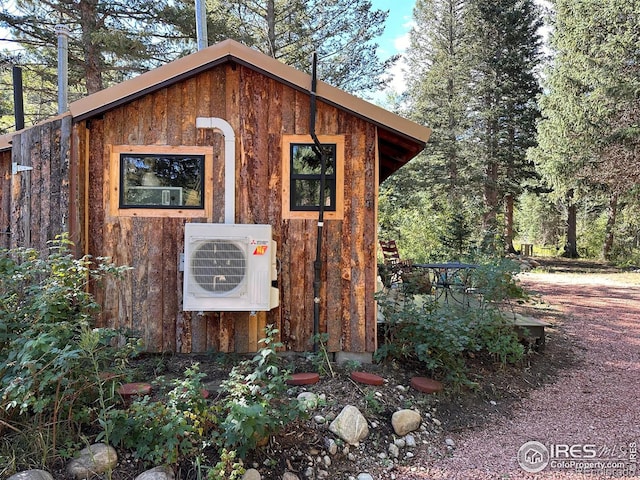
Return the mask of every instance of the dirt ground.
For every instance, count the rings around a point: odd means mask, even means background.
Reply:
[[[628,286],[605,290],[597,285],[590,289],[575,280],[562,283],[564,273],[580,273],[583,278],[618,271],[599,263],[558,259],[535,259],[540,261],[542,274],[528,274],[523,277],[523,284],[533,293],[533,301],[519,311],[548,323],[545,349],[532,351],[520,365],[500,367],[480,354],[472,358],[471,379],[479,384],[476,389],[448,390],[432,396],[408,388],[410,377],[426,375],[417,365],[372,365],[360,368],[383,376],[385,384],[378,387],[368,387],[351,381],[348,370],[334,366],[336,376],[324,375],[319,383],[307,389],[325,397],[326,401],[314,414],[332,418],[346,405],[356,405],[374,426],[368,438],[356,448],[331,456],[328,479],[346,479],[367,471],[374,479],[481,478],[527,478],[523,472],[513,468],[514,451],[491,453],[487,458],[508,457],[508,474],[504,463],[494,468],[490,462],[485,466],[474,456],[479,454],[468,445],[488,441],[480,434],[489,431],[498,438],[505,432],[511,433],[510,420],[527,408],[530,401],[538,408],[540,399],[529,400],[539,391],[553,397],[556,388],[568,372],[588,370],[584,353],[585,346],[579,328],[566,323],[576,315],[591,316],[606,310],[610,316],[617,309],[629,309]],[[280,479],[285,471],[293,471],[303,480],[305,470],[324,454],[326,437],[332,437],[326,426],[311,419],[296,423],[247,458],[246,467],[258,467],[264,479]],[[180,375],[191,362],[198,362],[202,371],[207,373],[206,383],[213,387],[226,376],[231,364],[229,356],[149,356],[144,362],[147,376]],[[425,428],[416,433],[418,444],[409,457],[403,456],[395,463],[383,455],[393,437],[390,419],[393,412],[402,408],[417,408],[426,415]],[[131,480],[145,469],[129,457],[122,460],[113,475],[114,480]],[[310,365],[302,357],[291,357],[289,367],[296,371],[308,371]],[[195,473],[185,466],[176,473],[179,479],[196,478]],[[632,307],[640,314],[640,292]],[[304,389],[297,387],[290,393],[295,394]]]

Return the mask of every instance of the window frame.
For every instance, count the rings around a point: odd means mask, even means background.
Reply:
[[[304,179],[305,175],[297,176],[292,172],[292,147],[298,144],[309,145],[314,143],[310,135],[284,135],[282,143],[282,193],[283,219],[313,219],[318,217],[319,207],[308,207],[301,209],[293,209],[291,204],[293,191],[292,182],[296,179]],[[344,135],[317,135],[321,144],[335,145],[335,164],[334,168],[335,184],[335,210],[324,209],[324,219],[343,219],[344,191]],[[315,175],[307,175],[311,177]]]
[[[204,217],[211,218],[213,209],[213,147],[186,146],[146,145],[111,145],[110,150],[110,174],[111,178],[109,196],[109,204],[110,210],[113,215],[125,217],[165,217],[188,218]],[[204,157],[202,185],[202,206],[122,206],[121,199],[123,192],[122,163],[121,154],[141,155],[192,156],[200,156]]]

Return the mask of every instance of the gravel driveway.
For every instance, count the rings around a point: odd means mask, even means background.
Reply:
[[[544,301],[563,313],[555,340],[569,339],[574,346],[577,361],[561,372],[557,381],[533,392],[519,403],[510,416],[481,429],[450,436],[456,442],[452,454],[436,463],[405,471],[397,478],[408,479],[575,479],[640,478],[636,449],[640,438],[640,287],[611,282],[602,277],[531,273],[523,276],[522,283],[531,292],[541,294]],[[532,441],[539,442],[521,450],[520,457],[528,471],[542,470],[538,473],[527,473],[519,463],[518,453],[522,445]],[[581,465],[594,470],[578,470]]]

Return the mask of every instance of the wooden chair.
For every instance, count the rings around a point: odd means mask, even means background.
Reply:
[[[402,283],[402,275],[411,270],[411,260],[405,260],[401,259],[398,250],[396,240],[387,240],[389,241],[380,240],[379,244],[383,254],[383,265],[378,266],[381,279],[385,287],[389,288],[396,284]]]
[[[383,255],[384,265],[393,265],[397,264],[402,263],[398,250],[397,245],[395,240],[391,240],[385,241],[381,240],[379,242]]]

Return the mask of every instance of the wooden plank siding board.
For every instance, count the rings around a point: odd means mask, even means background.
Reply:
[[[365,318],[365,352],[374,352],[377,348],[377,307],[374,300],[377,286],[377,262],[376,257],[377,241],[377,174],[377,144],[376,127],[366,123],[362,126],[365,133],[366,143],[364,176],[366,191],[364,201],[365,214],[364,219],[364,241],[365,263],[364,267],[365,277],[365,296],[363,300],[366,309]]]
[[[0,151],[0,248],[6,249],[10,248],[11,225],[10,219],[11,197],[11,184],[12,176],[11,171],[12,167],[11,162],[11,150]]]
[[[25,221],[24,227],[25,233],[28,232],[28,242],[25,242],[25,246],[32,247],[44,252],[40,236],[41,191],[42,165],[40,162],[41,146],[41,140],[42,128],[34,128],[25,132],[25,136],[27,141],[26,147],[25,156],[29,158],[29,164],[32,168],[29,172],[29,188],[25,192],[25,205],[29,212],[28,221]]]
[[[59,210],[55,213],[53,208],[54,204],[51,197],[51,183],[60,183],[59,172],[55,171],[51,162],[54,157],[59,156],[59,145],[52,145],[51,139],[52,131],[52,122],[47,122],[36,130],[40,130],[40,138],[37,147],[33,153],[37,156],[33,159],[34,171],[32,191],[32,230],[37,236],[37,240],[32,244],[42,252],[47,251],[47,242],[52,239],[55,235],[51,226],[52,215],[58,214],[53,223],[59,224],[61,220]]]

